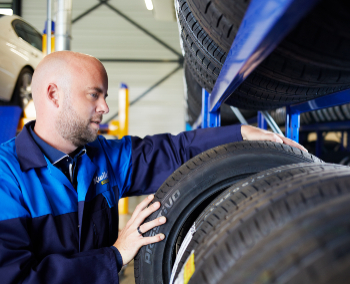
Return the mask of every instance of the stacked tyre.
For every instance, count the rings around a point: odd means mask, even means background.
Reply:
[[[164,241],[141,248],[135,260],[135,275],[136,283],[169,283],[176,256],[187,233],[199,215],[219,194],[232,185],[250,176],[268,169],[274,168],[279,166],[297,163],[322,163],[316,157],[297,149],[288,146],[270,142],[244,141],[220,146],[207,151],[195,157],[183,165],[166,180],[156,193],[153,202],[161,201],[161,209],[147,218],[145,223],[162,215],[167,218],[167,223],[144,234],[146,238],[159,232],[165,233],[166,237]]]
[[[179,267],[175,270],[176,283],[183,283],[184,276],[180,269],[181,265],[187,266],[192,257],[195,267],[188,283],[348,283],[350,263],[350,251],[345,250],[350,247],[350,211],[347,204],[350,200],[350,168],[329,164],[295,164],[277,168],[260,173],[244,180],[226,190],[208,206],[194,224],[193,236],[180,258]]]
[[[323,0],[297,25],[279,45],[244,81],[225,102],[240,108],[260,110],[276,108],[294,103],[305,101],[334,92],[349,88],[350,84],[350,56],[348,50],[350,43],[350,19],[348,15],[350,11],[350,6],[346,0]],[[191,73],[200,86],[211,92],[247,9],[250,1],[240,0],[176,0],[176,9],[183,51]]]
[[[343,105],[326,108],[319,110],[300,114],[300,120],[301,124],[309,124],[329,122],[340,121],[345,121],[350,120],[350,104],[345,104]],[[278,125],[284,125],[285,123],[286,111],[284,107],[283,108],[279,108],[275,110],[269,111],[272,117]]]
[[[135,260],[135,275],[136,283],[310,283],[346,283],[350,266],[350,212],[346,203],[350,201],[350,168],[340,165],[327,164],[309,154],[288,146],[270,142],[253,142],[243,141],[214,148],[195,157],[183,165],[168,178],[155,194],[154,202],[161,201],[161,209],[151,215],[145,222],[152,220],[161,216],[166,216],[167,223],[144,234],[148,237],[162,231],[166,236],[164,241],[141,248]]]
[[[202,88],[197,82],[194,78],[188,67],[186,60],[184,63],[184,80],[187,108],[187,118],[186,122],[192,126],[196,121],[199,116],[200,116],[202,107]],[[234,124],[239,122],[237,118],[233,112],[228,104],[223,104],[220,109],[221,119],[221,124],[222,126]],[[257,111],[251,111],[242,109],[241,112],[243,116],[247,119],[251,118],[257,115]]]

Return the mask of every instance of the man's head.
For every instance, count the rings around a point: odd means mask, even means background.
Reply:
[[[65,145],[60,150],[65,149],[65,152],[73,150],[78,147],[96,139],[98,130],[104,114],[108,113],[109,110],[105,100],[107,94],[108,84],[108,80],[106,72],[100,61],[91,56],[69,51],[55,52],[45,57],[39,64],[34,73],[32,83],[32,92],[37,115],[37,119],[35,130],[41,138],[58,149],[53,138]]]

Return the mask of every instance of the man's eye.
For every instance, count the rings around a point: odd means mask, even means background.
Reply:
[[[98,98],[98,95],[95,93],[91,93],[93,94],[89,94],[94,98]]]

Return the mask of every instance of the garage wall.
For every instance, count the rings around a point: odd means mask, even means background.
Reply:
[[[99,58],[159,59],[177,59],[176,55],[142,32],[103,4],[92,12],[72,25],[72,50],[90,54]],[[181,69],[149,93],[137,103],[130,107],[130,120],[129,131],[131,135],[137,135],[142,137],[148,134],[167,132],[175,134],[185,129],[184,89],[183,84],[183,69]],[[117,96],[120,83],[124,81],[129,87],[129,95],[131,101],[137,97],[158,81],[177,67],[178,63],[104,63],[109,77],[109,99],[110,113],[104,118],[107,119],[117,111]],[[144,0],[112,0],[107,2],[165,42],[181,54],[178,31],[176,22],[158,21],[154,19],[152,12],[146,9]],[[46,17],[46,1],[40,0],[27,0],[22,2],[22,17],[42,32]],[[96,0],[73,0],[73,19],[98,3]]]

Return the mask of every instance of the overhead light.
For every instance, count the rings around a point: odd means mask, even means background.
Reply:
[[[153,10],[153,5],[152,0],[145,0],[146,8],[149,10]]]
[[[13,10],[8,8],[3,8],[1,9],[0,7],[0,14],[7,15],[13,15]]]

